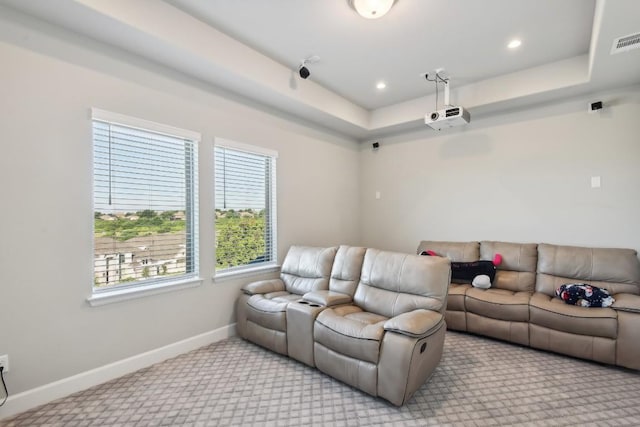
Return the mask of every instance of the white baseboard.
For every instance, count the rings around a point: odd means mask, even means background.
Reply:
[[[196,349],[235,335],[235,323],[195,336],[140,354],[97,368],[10,396],[0,410],[0,420],[60,398],[108,381]]]

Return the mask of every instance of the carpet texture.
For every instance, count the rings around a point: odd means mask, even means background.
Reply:
[[[579,360],[461,333],[447,332],[443,359],[433,376],[404,407],[398,408],[341,383],[307,366],[237,338],[224,340],[18,415],[0,422],[4,426],[299,426],[303,425],[358,426],[392,425],[405,426],[487,426],[498,425],[563,426],[640,426],[640,373]]]

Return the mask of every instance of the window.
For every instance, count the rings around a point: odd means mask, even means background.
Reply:
[[[198,272],[198,251],[197,146],[200,136],[192,132],[94,109],[92,113],[93,124],[94,184],[94,295],[119,288],[146,287],[197,277]]]
[[[275,168],[277,153],[259,148],[244,145],[228,141],[218,140],[215,146],[215,227],[216,272],[239,271],[276,263],[276,233]]]

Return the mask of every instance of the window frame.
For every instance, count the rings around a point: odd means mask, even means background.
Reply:
[[[150,295],[202,285],[200,274],[199,215],[199,185],[198,162],[198,147],[202,140],[200,133],[160,123],[94,108],[92,108],[90,117],[92,153],[92,182],[95,182],[95,152],[96,148],[93,130],[94,122],[100,122],[117,125],[188,140],[192,142],[190,171],[191,175],[191,188],[185,196],[185,215],[190,216],[189,225],[191,229],[191,236],[185,234],[185,240],[191,239],[191,246],[189,250],[192,254],[193,271],[176,276],[159,278],[154,278],[133,282],[127,282],[102,288],[96,287],[93,279],[91,286],[91,295],[87,299],[90,305],[95,306]],[[91,234],[93,266],[91,270],[95,278],[95,199],[96,193],[92,184],[92,209]]]
[[[271,230],[271,260],[265,262],[254,264],[248,264],[217,270],[216,235],[215,218],[214,221],[214,254],[213,261],[214,265],[213,278],[217,281],[241,277],[249,277],[268,272],[277,271],[280,267],[278,263],[277,226],[277,167],[278,151],[249,144],[239,142],[224,138],[216,137],[213,144],[213,157],[214,169],[213,178],[214,212],[215,210],[215,202],[217,195],[215,189],[216,169],[215,171],[216,148],[220,147],[255,155],[267,157],[271,159],[269,198],[268,204],[270,209],[269,216],[271,220],[270,226]]]

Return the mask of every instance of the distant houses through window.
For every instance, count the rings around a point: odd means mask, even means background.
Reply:
[[[123,286],[145,286],[198,276],[198,233],[197,146],[201,136],[197,133],[100,110],[93,109],[92,113],[93,125],[94,182],[93,189],[94,211],[94,293]]]

